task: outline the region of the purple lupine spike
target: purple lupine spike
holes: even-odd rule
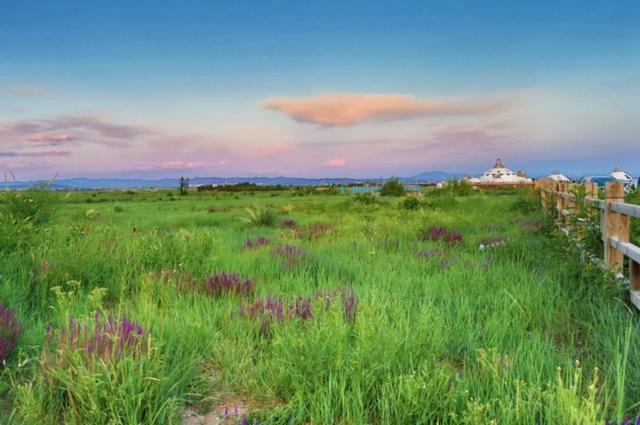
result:
[[[11,310],[0,304],[0,362],[1,362],[7,359],[17,344],[21,333],[21,326],[15,315],[15,311]]]
[[[249,295],[255,290],[255,283],[249,279],[242,280],[236,272],[229,274],[225,272],[220,272],[205,280],[205,287],[209,293],[215,296],[219,296],[227,294],[232,294],[244,296]]]
[[[345,292],[342,297],[343,309],[343,316],[345,321],[349,324],[354,324],[356,319],[357,309],[358,304],[357,300],[355,296],[352,292]]]
[[[93,325],[83,324],[75,319],[69,320],[67,326],[63,326],[59,331],[50,330],[46,345],[54,345],[58,348],[72,350],[79,349],[85,351],[88,355],[105,358],[120,358],[127,355],[139,355],[145,351],[145,346],[141,337],[144,333],[142,327],[122,315],[118,320],[111,316],[105,319],[99,314],[93,317]]]
[[[464,239],[462,233],[440,226],[431,226],[425,231],[421,232],[420,239],[424,240],[441,241],[445,242],[449,244],[461,243]]]

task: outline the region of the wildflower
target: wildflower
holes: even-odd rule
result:
[[[240,279],[237,273],[233,272],[233,273],[220,272],[206,279],[205,284],[207,291],[213,295],[218,296],[231,293],[238,295],[249,295],[255,290],[255,284],[252,280],[246,279]]]
[[[282,226],[286,227],[291,228],[297,227],[298,225],[295,221],[291,219],[287,219],[282,222]]]
[[[479,249],[484,250],[490,248],[494,248],[505,244],[507,239],[501,236],[495,236],[493,237],[489,237],[485,238],[481,241]]]
[[[297,318],[303,321],[312,318],[312,303],[310,299],[299,299],[292,303],[286,304],[281,300],[270,296],[265,299],[259,299],[254,302],[240,306],[240,316],[260,321],[260,334],[267,335],[270,333],[272,322],[282,322]]]
[[[285,258],[285,267],[289,268],[296,264],[301,258],[305,253],[303,249],[299,247],[288,245],[281,245],[273,250],[273,255]]]
[[[126,355],[138,355],[144,352],[146,348],[144,341],[144,331],[142,327],[124,316],[118,318],[111,316],[105,317],[96,311],[93,322],[93,327],[82,323],[71,316],[66,325],[57,330],[49,324],[46,337],[47,345],[46,353],[53,344],[56,349],[83,350],[88,356],[108,359],[120,358]]]
[[[420,240],[442,241],[451,244],[459,243],[463,242],[463,236],[460,232],[453,230],[440,226],[430,226],[425,233],[424,230],[420,235]]]
[[[354,324],[356,319],[357,310],[358,302],[355,296],[351,291],[347,292],[345,291],[342,296],[343,312],[344,320],[349,324]]]
[[[14,311],[7,308],[4,305],[0,304],[0,362],[6,360],[17,344],[21,332],[21,328]]]
[[[329,224],[317,223],[311,225],[306,228],[304,233],[307,238],[310,239],[318,238],[319,237],[334,230],[334,226]]]
[[[269,244],[269,239],[265,237],[261,236],[260,236],[253,240],[249,239],[245,240],[244,245],[244,249],[256,249],[260,248]]]

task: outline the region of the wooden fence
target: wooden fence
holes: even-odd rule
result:
[[[582,201],[586,208],[600,209],[600,232],[604,247],[604,257],[602,261],[603,266],[616,272],[625,274],[625,256],[628,260],[628,271],[626,275],[630,282],[630,300],[640,310],[640,247],[629,242],[630,232],[630,218],[640,219],[640,205],[629,204],[624,202],[624,184],[616,182],[608,182],[605,186],[605,200],[599,199],[599,189],[597,183],[589,183],[583,184],[587,194]],[[559,225],[569,233],[576,224],[568,218],[578,211],[580,206],[576,190],[581,185],[565,182],[559,182],[549,179],[536,181],[535,186],[539,189],[542,207],[546,211],[551,208],[550,203],[555,201],[555,211]]]

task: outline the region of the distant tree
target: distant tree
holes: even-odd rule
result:
[[[394,177],[384,183],[384,184],[380,191],[380,196],[405,196],[405,191],[404,186],[399,179]]]
[[[179,191],[180,195],[184,195],[183,196],[188,194],[189,184],[189,178],[187,178],[181,177],[179,181]]]

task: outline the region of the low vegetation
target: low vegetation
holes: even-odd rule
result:
[[[164,191],[55,193],[39,190],[0,194],[0,361],[0,423],[23,425],[94,424],[190,424],[189,418],[216,418],[224,423],[297,424],[600,424],[635,420],[640,410],[640,352],[635,349],[640,333],[637,313],[627,305],[625,291],[612,276],[581,260],[580,251],[549,224],[538,207],[534,192],[470,192],[464,183],[454,183],[446,189],[425,191],[419,198],[284,191],[247,193],[198,191],[176,197]]]

